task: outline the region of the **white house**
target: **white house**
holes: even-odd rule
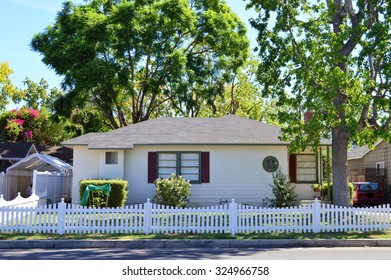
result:
[[[144,202],[149,198],[153,199],[155,187],[153,183],[156,178],[168,176],[173,173],[179,174],[191,181],[191,196],[188,205],[215,205],[233,198],[238,202],[253,205],[261,205],[265,198],[273,198],[272,189],[272,173],[278,166],[290,176],[299,199],[312,199],[314,195],[310,185],[321,181],[322,175],[322,166],[319,154],[310,150],[298,155],[288,155],[288,143],[279,140],[280,128],[252,120],[231,115],[216,118],[158,118],[104,133],[91,133],[65,141],[62,145],[74,147],[72,199],[74,204],[80,202],[79,183],[81,179],[98,178],[120,178],[129,181],[129,191],[127,199],[128,204]],[[323,140],[322,145],[328,146],[329,142]]]

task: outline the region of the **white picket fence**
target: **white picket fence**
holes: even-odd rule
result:
[[[229,233],[233,235],[240,233],[307,232],[335,232],[387,230],[391,229],[391,210],[390,205],[366,208],[357,208],[339,207],[321,203],[316,200],[310,205],[299,206],[287,208],[266,208],[254,207],[238,204],[233,200],[228,204],[214,207],[194,208],[176,208],[153,204],[149,200],[145,203],[117,208],[89,208],[62,202],[54,205],[34,207],[0,207],[0,232],[45,233],[55,233],[59,234],[78,233],[169,233]]]

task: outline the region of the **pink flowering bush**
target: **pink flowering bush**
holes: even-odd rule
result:
[[[23,142],[33,142],[41,144],[42,140],[39,136],[45,125],[46,117],[37,110],[25,107],[19,109],[14,109],[10,111],[4,112],[0,117],[0,127],[5,129],[1,129],[0,136],[0,141]]]

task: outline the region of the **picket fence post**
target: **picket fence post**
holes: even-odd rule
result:
[[[60,234],[64,234],[65,229],[65,225],[66,205],[64,201],[64,198],[62,198],[60,203],[58,203],[58,216],[57,229],[57,233]]]
[[[319,233],[321,224],[320,222],[321,210],[321,204],[317,198],[316,197],[312,205],[313,216],[312,220],[313,230],[314,233]]]
[[[235,204],[235,198],[234,200],[233,198],[231,203],[229,203],[229,216],[230,218],[229,227],[231,234],[232,235],[236,235],[237,227],[237,216],[238,212],[237,210],[238,206],[236,202]]]
[[[3,194],[0,194],[0,207],[4,205],[2,204],[6,204],[4,202],[4,198]]]
[[[145,204],[144,202],[144,232],[145,234],[149,234],[151,232],[151,228],[152,210],[152,205],[149,198]]]

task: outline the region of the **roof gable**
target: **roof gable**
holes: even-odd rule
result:
[[[369,148],[368,145],[363,146],[359,147],[358,147],[348,151],[348,157],[347,155],[348,160],[359,159],[360,159],[367,155],[372,149]],[[383,140],[381,140],[376,143],[375,142],[374,148],[376,148],[379,144],[383,142]]]
[[[37,153],[37,151],[34,144],[29,142],[18,142],[14,143],[10,142],[0,142],[0,157],[4,159],[21,159],[26,157],[31,154],[36,153]]]

